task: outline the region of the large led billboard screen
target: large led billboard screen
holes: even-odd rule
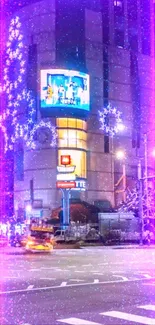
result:
[[[41,70],[41,111],[43,115],[48,116],[55,115],[60,116],[65,115],[83,115],[83,111],[87,115],[90,109],[90,98],[89,79],[89,75],[85,73],[77,71],[60,69],[48,69],[44,70]]]

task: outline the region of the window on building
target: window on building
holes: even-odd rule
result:
[[[142,49],[142,53],[146,55],[150,55],[151,49],[151,20],[150,22],[151,16],[150,1],[146,0],[141,0],[141,31]]]
[[[135,0],[127,0],[127,4],[128,20],[128,36],[129,48],[134,51],[138,51],[138,28],[137,13],[138,15],[137,8],[137,1]]]
[[[67,147],[70,148],[87,149],[87,133],[84,131],[82,131],[74,129],[59,129],[58,132],[58,144],[59,148],[63,148]]]
[[[71,157],[71,164],[75,166],[76,166],[75,173],[77,177],[82,178],[86,178],[86,172],[87,168],[86,163],[86,152],[82,150],[79,150],[75,149],[71,150],[59,149],[58,152],[58,165],[62,164],[61,163],[61,159],[60,161],[62,155],[70,155]]]
[[[104,136],[104,151],[105,153],[109,153],[109,136]]]
[[[84,130],[86,131],[87,129],[87,125],[86,121],[80,119],[68,118],[57,118],[57,127],[60,128],[72,128]]]
[[[114,0],[114,6],[121,7],[122,9],[122,5],[123,5],[121,0]]]
[[[105,0],[101,2],[102,6],[102,12],[103,28],[103,44],[109,44],[109,25],[110,21],[109,12],[109,0]]]
[[[123,0],[118,0],[120,1],[115,0],[114,3],[114,39],[115,45],[120,47],[124,47],[124,5]]]

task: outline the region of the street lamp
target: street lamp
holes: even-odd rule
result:
[[[117,127],[118,132],[120,132],[124,131],[126,127],[125,126],[123,123],[119,123],[118,122]]]
[[[125,152],[122,150],[118,150],[115,155],[118,160],[122,161],[122,164],[123,172],[121,177],[115,186],[118,186],[121,181],[123,182],[123,190],[120,192],[123,192],[123,200],[125,203],[126,199],[126,170],[125,159],[126,155],[125,157]]]
[[[27,213],[31,213],[32,210],[32,206],[31,205],[27,205],[26,207],[26,211]]]

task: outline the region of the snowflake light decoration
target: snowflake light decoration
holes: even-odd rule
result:
[[[30,132],[29,138],[28,139],[26,143],[27,147],[32,148],[30,149],[34,149],[38,146],[36,146],[36,142],[34,140],[36,134],[38,130],[45,129],[49,130],[51,135],[50,144],[51,147],[55,147],[57,143],[57,136],[56,127],[52,125],[53,124],[49,121],[46,122],[42,120],[37,124],[36,124]]]
[[[114,108],[109,105],[108,104],[107,108],[103,107],[102,109],[98,111],[99,115],[99,121],[101,125],[100,129],[104,131],[107,134],[111,136],[113,136],[117,133],[119,132],[120,128],[120,124],[122,124],[121,113],[121,112],[114,107]],[[115,119],[115,121],[114,125],[109,125],[111,124],[107,122],[111,119]]]

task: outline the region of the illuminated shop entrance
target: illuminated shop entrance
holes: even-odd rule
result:
[[[71,157],[71,164],[77,167],[75,169],[76,178],[79,179],[86,179],[87,177],[87,123],[84,121],[79,119],[69,118],[58,118],[57,120],[58,134],[58,165],[60,165],[60,160],[61,156],[66,155],[70,155]]]

